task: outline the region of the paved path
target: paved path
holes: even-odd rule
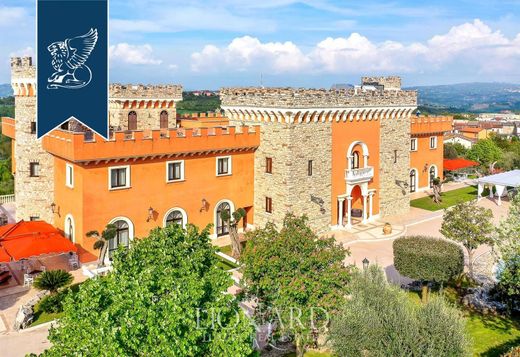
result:
[[[41,353],[46,349],[50,347],[50,342],[47,340],[49,324],[39,326],[18,332],[12,332],[0,334],[0,355],[3,357],[22,357],[30,353],[35,353],[37,354]]]

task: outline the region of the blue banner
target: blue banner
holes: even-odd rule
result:
[[[104,137],[108,135],[108,0],[37,0],[37,134],[38,138],[71,119],[75,119]]]

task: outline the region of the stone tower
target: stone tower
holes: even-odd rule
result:
[[[369,203],[375,191],[379,200],[379,216],[385,216],[406,212],[409,208],[408,192],[404,187],[409,175],[410,116],[417,104],[417,92],[401,90],[401,81],[399,77],[363,77],[361,86],[337,90],[282,88],[223,88],[220,92],[222,108],[231,121],[239,124],[245,122],[257,122],[261,127],[261,140],[259,149],[255,152],[255,225],[263,226],[268,220],[280,225],[286,212],[308,216],[311,227],[318,231],[326,231],[343,221],[337,217],[346,198],[350,200],[353,187],[361,183],[365,212],[369,212]],[[346,141],[359,142],[355,135],[357,129],[372,137],[376,135],[380,142],[372,147],[372,158],[368,161],[370,166],[352,171],[357,177],[346,177],[344,172],[351,157],[347,152]],[[373,170],[377,170],[380,185],[367,187],[374,177]],[[266,173],[267,158],[272,159],[273,173]],[[272,198],[272,213],[266,212],[267,198]],[[339,173],[345,182],[339,185],[336,179]],[[346,137],[341,128],[352,128]],[[344,157],[338,166],[338,152]],[[366,127],[359,126],[362,122],[368,122]]]
[[[42,148],[41,141],[37,139],[36,130],[36,83],[35,68],[30,57],[16,57],[11,59],[11,82],[15,98],[15,139],[13,155],[16,163],[15,180],[16,214],[16,220],[41,219],[54,224],[54,215],[51,209],[54,195],[54,174],[53,157]]]

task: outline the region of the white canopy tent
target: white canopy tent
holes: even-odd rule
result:
[[[520,188],[520,170],[513,170],[511,171],[505,172],[484,177],[477,179],[478,187],[478,199],[482,199],[481,195],[484,189],[485,184],[489,186],[490,192],[489,197],[493,199],[493,193],[492,186],[495,186],[498,199],[497,205],[501,205],[501,197],[504,193],[505,188],[508,187]]]

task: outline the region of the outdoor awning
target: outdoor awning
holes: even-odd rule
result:
[[[477,180],[478,184],[478,188],[477,193],[478,199],[480,199],[485,185],[495,185],[496,193],[498,197],[498,205],[502,204],[501,203],[501,197],[507,187],[513,187],[517,188],[520,187],[520,170],[513,170],[505,172],[496,174],[483,177]],[[493,196],[493,190],[490,189],[490,198],[494,197]]]
[[[453,171],[454,171],[466,168],[477,166],[479,165],[479,163],[474,161],[468,160],[462,158],[458,158],[456,159],[444,159],[443,162],[444,170]]]
[[[9,256],[10,260],[18,260],[46,254],[55,254],[73,252],[77,252],[76,246],[51,225],[42,221],[19,221],[21,222],[0,227],[0,248]],[[0,262],[2,257],[0,252]]]
[[[11,261],[11,258],[7,253],[1,246],[0,249],[0,263],[7,263]]]

